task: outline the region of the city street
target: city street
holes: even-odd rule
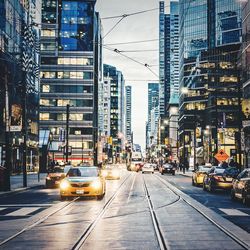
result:
[[[120,180],[106,180],[107,190],[104,199],[99,201],[94,198],[74,199],[61,202],[58,189],[51,189],[39,188],[13,194],[0,198],[0,249],[129,249],[249,249],[250,239],[249,230],[250,208],[244,206],[237,202],[231,202],[228,194],[221,193],[209,194],[205,192],[200,188],[191,186],[191,178],[179,175],[174,176],[170,175],[161,176],[158,172],[154,174],[144,174],[122,170],[122,176]],[[236,216],[228,216],[225,211],[238,212]]]

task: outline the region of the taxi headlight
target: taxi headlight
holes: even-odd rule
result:
[[[102,185],[101,181],[100,180],[96,180],[91,183],[91,187],[95,189],[101,189]]]
[[[113,176],[115,177],[119,177],[119,172],[117,171],[113,171]]]
[[[106,170],[105,169],[102,173],[103,178],[104,177],[107,177],[108,174]]]
[[[60,189],[65,190],[70,186],[69,182],[67,180],[63,180],[60,184]]]
[[[46,178],[47,180],[51,180],[50,176],[47,176]]]

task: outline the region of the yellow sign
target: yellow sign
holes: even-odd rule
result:
[[[165,145],[168,145],[169,143],[169,138],[165,138]]]
[[[108,139],[108,144],[112,145],[113,143],[113,139],[114,138],[110,137]]]

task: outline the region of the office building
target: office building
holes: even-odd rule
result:
[[[38,161],[39,154],[38,145],[38,137],[39,83],[39,25],[41,16],[40,13],[41,6],[39,1],[2,0],[0,3],[0,64],[1,71],[0,76],[0,166],[6,166],[9,172],[19,173],[23,171],[23,165],[29,171],[38,171],[39,164]]]
[[[241,19],[240,4],[233,0],[219,1],[193,1],[189,3],[182,0],[180,2],[180,74],[180,109],[179,120],[181,140],[182,141],[181,152],[182,159],[189,159],[190,165],[194,165],[194,163],[204,161],[212,161],[215,153],[222,147],[229,156],[236,145],[235,134],[239,129],[239,124],[238,115],[239,111],[238,98],[240,93],[239,88],[240,82],[237,67],[237,55],[241,41]]]
[[[132,117],[132,88],[131,86],[127,86],[125,87],[126,93],[126,103],[125,107],[126,111],[126,139],[130,144],[132,141],[132,123],[131,125]]]
[[[67,157],[66,141],[67,105],[69,105],[69,140],[68,142],[69,148],[68,160],[73,164],[84,162],[91,164],[97,164],[97,150],[96,145],[98,134],[98,97],[99,83],[102,82],[102,58],[100,45],[101,43],[101,27],[99,15],[95,10],[95,0],[85,1],[76,0],[72,1],[43,0],[42,5],[41,60],[40,113],[40,130],[50,130],[53,138],[50,149],[52,160],[65,162]]]
[[[248,2],[242,3],[242,4],[242,45],[240,61],[240,68],[242,71],[242,76],[243,98],[242,104],[243,112],[243,124],[242,122],[243,127],[244,137],[243,142],[244,140],[244,145],[242,149],[244,153],[244,167],[249,168],[250,166],[250,39],[249,35],[250,25],[250,1],[246,1]]]
[[[157,142],[157,132],[159,116],[159,95],[160,85],[157,83],[148,83],[148,115],[147,122],[146,139],[146,143],[147,149],[153,142]]]

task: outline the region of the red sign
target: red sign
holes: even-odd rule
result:
[[[215,156],[216,159],[221,162],[224,161],[225,161],[230,157],[224,152],[225,151],[221,149]]]

